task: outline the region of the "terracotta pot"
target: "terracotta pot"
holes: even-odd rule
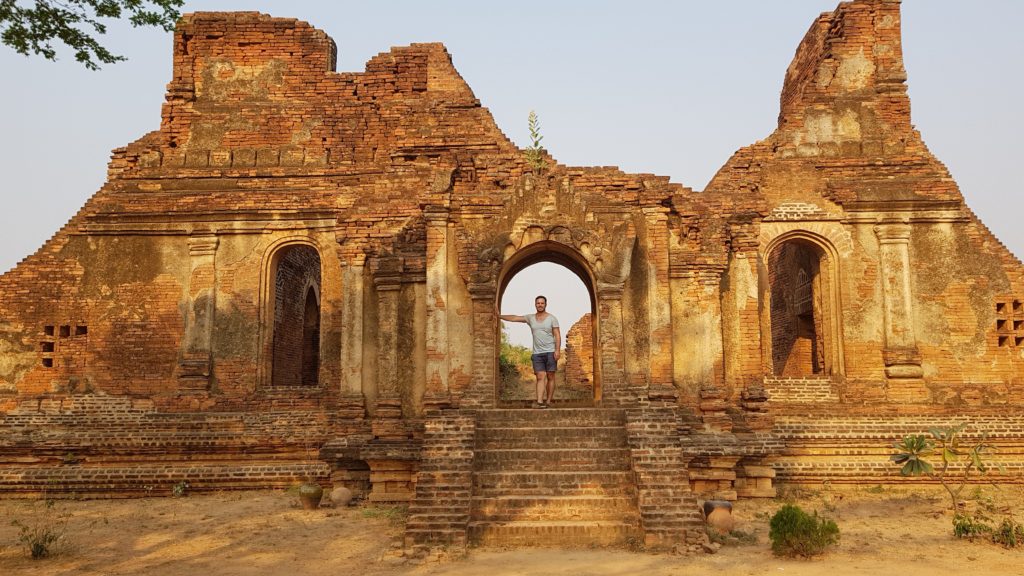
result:
[[[731,516],[732,505],[730,501],[716,500],[709,500],[705,502],[703,507],[707,524],[717,532],[723,535],[730,533],[735,527],[735,519]]]
[[[319,508],[323,495],[323,489],[316,481],[308,481],[300,484],[298,491],[300,502],[304,510],[315,510]]]
[[[704,516],[707,517],[716,509],[723,508],[731,513],[732,507],[733,507],[731,502],[726,500],[706,500],[703,505]]]

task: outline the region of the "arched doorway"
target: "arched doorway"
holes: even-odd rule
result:
[[[836,259],[828,244],[809,235],[795,234],[777,240],[769,249],[766,264],[769,295],[768,318],[771,372],[775,377],[798,378],[827,378],[841,373],[841,344],[837,319]]]
[[[319,384],[321,307],[320,303],[321,265],[319,254],[314,247],[304,244],[290,244],[282,247],[273,254],[270,268],[272,313],[268,315],[272,320],[270,339],[270,385],[276,387],[315,386]]]
[[[601,397],[599,326],[593,276],[583,258],[571,248],[556,242],[545,241],[532,244],[518,251],[506,261],[499,276],[498,306],[502,314],[523,315],[534,312],[534,298],[538,295],[547,296],[550,311],[560,320],[562,353],[557,373],[554,402],[561,405],[590,404]],[[499,404],[514,405],[529,402],[535,395],[535,378],[529,363],[530,333],[525,324],[508,325],[509,331],[504,330],[501,320],[497,326],[499,344],[496,356],[497,370],[496,394]],[[509,352],[518,358],[518,374],[508,361]],[[506,302],[506,295],[515,296],[515,302]],[[525,283],[519,280],[530,277]]]

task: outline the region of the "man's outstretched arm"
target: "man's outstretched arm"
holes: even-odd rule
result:
[[[515,315],[498,315],[501,320],[512,322],[520,322],[525,323],[527,319],[523,316]]]

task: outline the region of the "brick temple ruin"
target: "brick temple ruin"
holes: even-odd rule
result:
[[[652,546],[693,545],[701,536],[697,499],[774,496],[777,482],[806,485],[903,482],[887,458],[894,439],[946,423],[970,421],[970,435],[987,434],[1006,470],[996,480],[1021,483],[1024,457],[1024,267],[971,212],[945,166],[930,153],[910,120],[897,0],[855,0],[814,19],[785,76],[777,131],[732,155],[702,193],[649,174],[558,165],[534,171],[461,78],[442,44],[415,44],[378,55],[359,73],[335,72],[335,42],[306,23],[254,13],[197,13],[183,17],[174,35],[174,66],[159,129],[112,153],[107,183],[49,242],[0,279],[0,488],[3,496],[167,494],[182,479],[198,490],[286,486],[303,475],[350,488],[374,501],[410,502],[406,543],[644,542]],[[499,326],[495,309],[511,276],[541,260],[561,264],[578,274],[592,298],[590,366],[572,365],[593,383],[587,402],[540,412],[501,402],[496,393]]]

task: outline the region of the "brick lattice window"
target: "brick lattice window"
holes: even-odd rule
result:
[[[999,347],[1024,347],[1024,301],[1017,299],[1006,299],[1004,300],[997,300],[995,305],[997,341]]]
[[[48,368],[53,368],[57,365],[56,358],[58,352],[63,352],[67,358],[72,358],[80,353],[84,345],[79,340],[88,335],[88,327],[83,324],[67,324],[63,325],[43,325],[42,334],[39,341],[39,347],[41,366]]]

